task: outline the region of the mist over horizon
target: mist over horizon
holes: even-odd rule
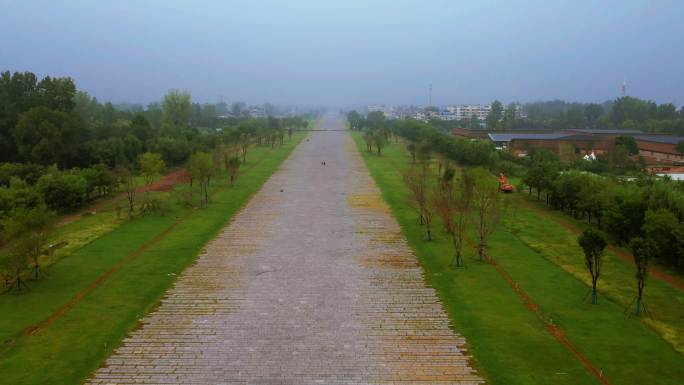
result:
[[[122,1],[111,3],[29,1],[5,3],[0,18],[0,33],[7,37],[0,52],[1,70],[34,72],[39,76],[72,76],[78,87],[103,101],[138,103],[158,102],[169,89],[188,90],[198,102],[241,101],[251,104],[304,105],[338,107],[353,107],[367,104],[428,105],[428,87],[432,84],[432,105],[489,103],[497,98],[505,103],[559,99],[568,101],[601,102],[618,98],[623,80],[627,85],[627,95],[663,103],[684,104],[684,73],[681,69],[684,3],[675,1],[610,1],[602,2],[528,1],[521,4],[470,1],[462,2],[435,1],[425,5],[415,1],[335,2],[296,1],[285,4],[276,1],[236,2]]]

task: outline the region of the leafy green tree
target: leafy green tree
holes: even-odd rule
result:
[[[676,146],[676,149],[679,154],[684,155],[684,141],[679,141]]]
[[[592,104],[585,105],[584,112],[585,119],[589,127],[596,128],[598,119],[604,114],[604,110],[602,106],[598,104]]]
[[[131,169],[127,167],[120,166],[115,169],[115,175],[118,184],[124,188],[126,195],[127,202],[128,206],[127,215],[129,220],[132,219],[134,212],[135,199],[137,190],[137,185],[135,181],[135,177]]]
[[[591,276],[592,286],[592,304],[598,304],[597,287],[597,283],[600,276],[602,264],[602,257],[607,246],[607,242],[603,234],[593,229],[589,228],[582,233],[578,239],[578,242],[584,253],[585,259],[585,264]]]
[[[210,180],[214,170],[213,160],[211,155],[205,152],[197,152],[191,156],[188,162],[188,170],[193,179],[198,181],[200,192],[200,207],[206,207],[208,204],[208,188]]]
[[[136,114],[133,118],[131,122],[131,131],[135,137],[139,139],[143,144],[146,144],[155,137],[155,133],[151,125],[148,121],[143,114]]]
[[[486,118],[486,122],[487,128],[492,129],[496,129],[499,123],[503,117],[503,105],[496,99],[491,105],[491,109]]]
[[[480,128],[480,121],[477,115],[472,115],[469,120],[469,128],[473,130],[481,129]]]
[[[653,249],[654,255],[661,259],[664,263],[670,266],[678,266],[682,257],[682,251],[684,248],[684,238],[682,238],[682,226],[675,215],[670,210],[663,208],[655,210],[648,210],[645,214],[642,230],[644,238],[649,241]]]
[[[235,102],[231,104],[230,108],[230,112],[233,116],[237,118],[243,116],[246,112],[246,106],[244,102]]]
[[[86,124],[93,125],[102,120],[102,107],[95,97],[91,97],[86,91],[77,91],[74,98],[75,105],[74,110]]]
[[[513,128],[515,120],[516,120],[516,106],[514,103],[510,103],[505,109],[504,111],[503,118],[503,128],[505,129],[509,129]]]
[[[548,197],[559,174],[560,166],[558,161],[541,157],[536,158],[533,156],[532,164],[527,168],[527,172],[523,178],[523,181],[529,188],[530,195],[533,187],[536,191],[538,201],[540,198],[542,193],[546,193],[548,202]]]
[[[362,122],[363,120],[361,116],[356,110],[349,112],[347,115],[347,119],[351,130],[353,131],[357,131],[361,130],[362,126]]]
[[[371,132],[372,140],[373,145],[375,146],[377,151],[377,155],[381,155],[382,153],[382,149],[386,143],[387,141],[387,135],[384,129],[375,129],[370,131]]]
[[[12,131],[18,122],[20,114],[40,105],[40,98],[38,93],[37,78],[34,73],[28,72],[21,73],[19,72],[12,73],[5,71],[0,74],[0,161],[12,161],[16,159],[17,153],[15,141]]]
[[[628,96],[617,98],[612,107],[611,117],[615,125],[620,126],[629,121],[640,123],[644,122],[650,118],[654,117],[657,113],[657,105],[650,101],[646,101]]]
[[[580,189],[577,195],[577,209],[583,212],[587,217],[589,223],[592,223],[592,218],[595,219],[600,229],[601,222],[604,211],[608,208],[613,197],[613,186],[603,178],[592,175],[586,177],[581,179],[581,184]]]
[[[615,190],[612,198],[609,202],[603,213],[604,228],[615,240],[619,244],[626,244],[634,237],[639,235],[643,226],[647,204],[643,197],[641,189],[633,185],[627,185]]]
[[[40,257],[47,252],[47,247],[49,238],[53,230],[52,223],[54,219],[54,213],[50,212],[44,206],[41,206],[29,209],[20,209],[15,211],[12,216],[4,225],[5,230],[12,239],[10,253],[18,260],[24,260],[23,265],[31,268],[33,278],[38,279],[41,274],[41,262]],[[20,276],[15,276],[15,280],[17,289],[21,289],[22,285]],[[20,275],[20,272],[15,271],[15,274]]]
[[[22,114],[19,121],[12,131],[19,155],[22,159],[45,165],[58,164],[63,167],[68,167],[75,154],[76,148],[84,133],[84,128],[79,117],[75,114],[49,109],[45,107],[36,107]]]
[[[145,200],[143,203],[142,209],[143,213],[157,209],[156,208],[156,202],[153,201],[150,196],[151,185],[163,171],[165,167],[165,163],[160,153],[155,153],[147,152],[142,154],[137,158],[141,173],[145,180]]]
[[[38,89],[39,95],[42,100],[42,105],[57,111],[70,112],[75,108],[75,102],[76,88],[72,78],[52,78],[48,75],[38,83]]]
[[[168,123],[178,127],[182,126],[186,126],[189,124],[191,112],[191,95],[187,92],[176,90],[171,90],[163,97],[162,106],[164,120]]]
[[[639,150],[638,146],[634,137],[630,136],[619,136],[615,138],[615,146],[624,146],[627,150],[629,155],[639,155]]]
[[[366,119],[366,123],[369,129],[374,130],[378,130],[384,127],[385,121],[385,117],[383,112],[379,111],[374,111],[369,113]]]
[[[36,184],[36,188],[44,195],[45,202],[50,209],[62,212],[75,209],[81,206],[87,201],[88,191],[88,186],[85,178],[77,173],[73,172],[60,172],[53,168],[52,170],[39,178]]]
[[[654,250],[654,246],[651,242],[640,237],[635,237],[630,243],[634,259],[636,270],[635,276],[637,280],[637,293],[635,313],[637,317],[641,315],[643,304],[643,293],[645,285],[645,282],[648,276],[649,261],[653,258]]]

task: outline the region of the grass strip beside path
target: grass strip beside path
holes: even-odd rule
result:
[[[435,287],[457,331],[465,336],[482,372],[493,384],[582,384],[601,383],[582,364],[569,349],[545,330],[550,323],[560,326],[574,347],[614,384],[684,384],[684,358],[639,319],[624,317],[623,306],[605,298],[597,307],[581,301],[588,288],[586,284],[545,258],[518,238],[505,226],[500,226],[489,242],[489,252],[516,284],[523,289],[539,309],[545,320],[530,312],[517,295],[515,290],[491,265],[477,261],[474,252],[468,248],[466,256],[466,268],[455,270],[448,267],[454,251],[448,239],[437,231],[437,239],[432,242],[424,242],[424,229],[417,224],[415,212],[407,205],[410,198],[399,171],[410,167],[410,160],[403,145],[387,146],[381,157],[366,153],[361,134],[353,133],[354,137],[365,160],[423,267],[428,282]],[[539,218],[538,226],[545,226],[545,219]],[[433,228],[440,229],[441,225],[436,221]]]
[[[20,330],[44,320],[128,256],[139,253],[119,266],[104,280],[65,312],[30,337],[19,338],[0,360],[0,377],[3,383],[20,384],[80,384],[111,352],[144,315],[152,309],[181,272],[193,261],[200,250],[214,236],[263,184],[285,159],[306,134],[298,132],[283,148],[270,149],[261,147],[253,148],[248,154],[248,161],[234,187],[222,189],[229,183],[224,175],[211,183],[220,190],[213,196],[208,209],[196,210],[187,216],[188,210],[174,203],[162,213],[127,222],[105,236],[90,243],[53,267],[48,278],[33,283],[31,292],[26,295],[0,296],[0,309],[12,315],[11,320],[4,317],[0,322],[0,332],[4,337],[16,335],[16,328]],[[140,247],[166,230],[166,235],[158,238],[146,248]]]

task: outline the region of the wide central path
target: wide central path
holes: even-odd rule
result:
[[[157,309],[143,319],[141,327],[129,335],[101,369],[96,372],[90,383],[141,384],[304,384],[425,383],[474,384],[482,382],[469,366],[463,339],[449,329],[449,321],[433,290],[425,285],[421,270],[369,174],[349,134],[343,131],[318,131],[311,134],[234,219],[206,248],[195,264],[185,271]],[[341,119],[328,115],[321,123],[321,129],[342,129]]]

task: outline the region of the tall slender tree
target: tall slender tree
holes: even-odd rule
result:
[[[478,254],[481,261],[485,258],[487,244],[489,237],[495,230],[501,218],[503,204],[497,181],[495,177],[485,169],[479,167],[469,171],[471,174],[473,186],[472,197],[473,210],[475,211],[478,237]]]
[[[592,304],[598,304],[597,283],[601,273],[602,259],[607,243],[604,235],[598,231],[588,227],[578,238],[578,243],[583,250],[585,258],[585,265],[590,274],[592,283]]]

